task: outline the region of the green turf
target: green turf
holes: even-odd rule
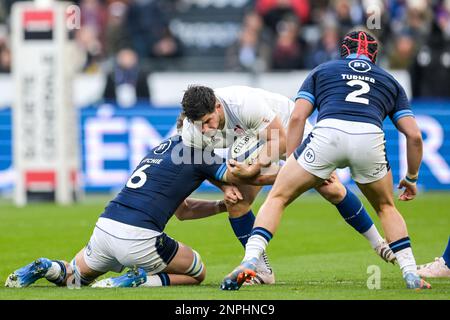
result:
[[[450,279],[437,279],[430,281],[433,286],[433,290],[417,292],[406,290],[398,267],[387,264],[377,257],[364,238],[348,227],[333,207],[316,196],[307,196],[289,206],[284,216],[281,227],[269,247],[269,255],[276,274],[277,284],[272,286],[246,287],[237,292],[223,292],[218,289],[221,278],[239,263],[243,253],[242,248],[234,236],[225,214],[197,221],[183,221],[171,220],[166,230],[169,235],[195,248],[201,255],[207,267],[207,278],[201,286],[122,289],[101,289],[83,288],[79,290],[55,287],[42,280],[27,289],[0,288],[0,299],[450,299]],[[9,273],[39,257],[71,259],[75,253],[85,245],[92,231],[94,224],[106,201],[102,199],[67,207],[45,204],[36,204],[23,208],[17,208],[5,202],[0,203],[0,281],[4,281]],[[425,263],[442,254],[449,236],[450,216],[448,210],[450,202],[450,194],[423,194],[416,201],[397,204],[408,224],[417,263]],[[371,264],[381,267],[381,290],[368,290],[366,283],[368,278],[367,269]],[[379,225],[374,213],[370,210],[372,216]],[[260,200],[253,209],[259,208]]]

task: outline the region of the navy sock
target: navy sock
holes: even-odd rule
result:
[[[244,249],[247,242],[247,241],[251,234],[253,227],[255,219],[255,217],[252,211],[251,209],[250,211],[243,215],[243,216],[236,218],[229,218],[230,223],[233,230],[236,236],[241,243],[244,247]]]
[[[157,274],[161,280],[162,284],[162,286],[170,286],[170,279],[167,273],[164,273],[162,272]]]
[[[336,206],[341,215],[347,223],[360,233],[366,232],[373,224],[372,220],[368,214],[359,198],[346,187],[346,195],[342,201],[338,204]]]
[[[445,262],[446,266],[450,268],[450,238],[449,236],[449,240],[446,248],[443,254],[443,258]]]

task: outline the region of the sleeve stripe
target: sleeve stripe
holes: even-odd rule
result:
[[[412,111],[410,110],[403,110],[396,112],[393,116],[393,122],[396,122],[400,119],[407,116],[411,116],[414,117],[414,115]]]
[[[299,91],[295,99],[296,100],[301,98],[306,100],[310,102],[314,105],[315,99],[314,95],[311,94],[311,93],[304,91]]]
[[[216,180],[221,181],[225,172],[227,168],[226,163],[223,163],[219,168],[217,171],[215,176]]]

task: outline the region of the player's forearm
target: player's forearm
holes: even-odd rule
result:
[[[278,137],[267,141],[258,156],[258,163],[263,167],[269,167],[273,162],[277,162],[286,152],[286,139],[285,135],[281,133]]]
[[[420,132],[406,137],[407,155],[407,160],[408,168],[407,173],[408,177],[413,178],[417,178],[423,155],[423,145],[422,138]]]
[[[396,123],[397,129],[404,134],[406,138],[407,156],[408,171],[407,174],[409,178],[415,179],[418,175],[423,153],[423,145],[421,131],[417,124],[415,118],[411,116],[406,116],[399,119]]]
[[[306,121],[307,120],[299,117],[294,117],[292,118],[291,118],[288,125],[287,138],[287,147],[286,158],[288,158],[296,149],[301,143],[304,132]]]
[[[272,185],[275,181],[277,175],[277,171],[276,173],[261,174],[254,177],[248,178],[241,178],[234,176],[231,172],[227,171],[225,175],[227,182],[231,183],[235,185],[252,185],[257,186]]]
[[[204,200],[191,198],[187,198],[184,202],[177,210],[175,214],[179,220],[186,220],[199,219],[211,216],[220,213],[227,211],[227,209],[224,200]]]

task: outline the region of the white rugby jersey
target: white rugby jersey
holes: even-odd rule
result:
[[[247,135],[256,135],[265,129],[274,119],[278,115],[284,128],[287,129],[290,116],[296,104],[290,99],[282,95],[261,89],[244,86],[228,86],[230,87],[219,88],[214,90],[216,97],[222,104],[225,116],[225,124],[224,129],[213,137],[201,137],[201,131],[185,118],[183,125],[183,133],[182,135],[184,143],[193,147],[201,147],[212,146],[215,148],[223,148],[230,147],[234,140],[234,136]],[[307,121],[305,132],[309,132],[312,127]]]

